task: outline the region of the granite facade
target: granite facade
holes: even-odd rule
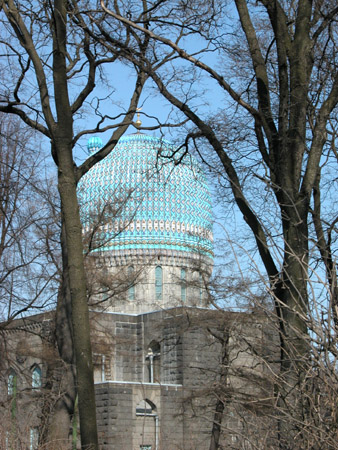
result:
[[[271,426],[265,421],[258,426],[266,405],[253,411],[247,407],[254,398],[272,398],[272,387],[265,376],[267,370],[263,363],[263,356],[272,352],[273,334],[267,319],[251,314],[227,313],[196,308],[174,308],[136,315],[98,311],[91,311],[92,338],[98,426],[102,450],[124,449],[129,450],[209,450],[211,432],[218,398],[229,399],[224,401],[222,429],[222,448],[243,448],[243,425],[251,435],[260,434],[263,426]],[[2,348],[11,358],[2,358],[0,408],[8,423],[2,425],[2,441],[7,438],[4,434],[14,419],[22,434],[27,436],[32,429],[38,429],[46,398],[53,393],[48,393],[49,377],[62,377],[62,368],[53,360],[55,351],[47,329],[52,326],[53,320],[46,321],[45,315],[39,315],[22,322],[16,321],[3,333]],[[8,392],[9,366],[14,367],[18,375],[15,412],[13,417],[13,397]],[[42,370],[42,389],[31,389],[31,370],[37,364]]]

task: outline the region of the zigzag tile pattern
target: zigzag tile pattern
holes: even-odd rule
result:
[[[82,179],[78,187],[84,229],[88,233],[95,229],[94,242],[97,251],[113,251],[156,249],[190,252],[199,252],[212,257],[212,213],[211,198],[205,177],[195,158],[190,155],[185,155],[166,140],[139,133],[122,137],[110,155],[93,167]],[[103,146],[100,138],[94,137],[88,141],[89,152],[96,152]]]

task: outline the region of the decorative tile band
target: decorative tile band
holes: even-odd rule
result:
[[[98,226],[97,231],[102,233],[113,233],[118,241],[120,233],[138,235],[141,237],[146,237],[145,232],[156,232],[160,237],[164,233],[168,234],[177,233],[184,233],[191,236],[193,235],[205,239],[213,240],[213,236],[211,230],[192,224],[188,224],[172,221],[156,220],[146,220],[138,220],[129,222],[127,221],[119,221],[111,222]],[[86,233],[89,233],[91,229],[90,224],[83,228]]]

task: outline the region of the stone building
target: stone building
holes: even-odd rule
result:
[[[222,404],[222,448],[242,448],[248,433],[259,444],[266,422],[257,429],[257,424],[272,394],[262,357],[272,351],[268,344],[273,342],[271,328],[265,318],[254,314],[239,314],[208,309],[208,283],[213,266],[211,200],[205,178],[195,159],[164,140],[137,133],[122,138],[109,156],[92,168],[80,183],[79,190],[85,237],[88,269],[98,424],[102,449],[149,450],[208,450],[214,424],[220,422],[215,410]],[[14,322],[3,332],[0,405],[6,418],[0,431],[3,447],[8,445],[8,435],[14,422],[19,427],[25,448],[38,448],[44,395],[48,394],[48,377],[55,376],[52,369],[55,352],[51,336],[53,312],[25,318]],[[98,151],[102,144],[100,138],[91,138],[88,145],[89,152]]]

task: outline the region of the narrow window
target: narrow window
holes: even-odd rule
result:
[[[16,396],[17,384],[17,375],[16,373],[12,368],[9,373],[8,380],[8,395]]]
[[[186,289],[187,291],[186,282],[186,269],[182,268],[181,271],[181,301],[184,302],[186,301]]]
[[[199,294],[200,304],[202,304],[203,296],[203,278],[201,273],[199,273]]]
[[[38,388],[42,387],[42,374],[41,370],[39,366],[35,366],[32,372],[32,388]]]
[[[128,290],[128,300],[131,301],[135,300],[135,294],[134,275],[134,268],[133,266],[129,266],[128,269],[128,283],[130,284]]]
[[[161,266],[157,266],[155,269],[155,297],[156,301],[158,301],[162,300],[163,292],[163,273],[162,268]]]
[[[39,433],[37,428],[31,428],[30,431],[30,450],[34,450],[38,449]]]

